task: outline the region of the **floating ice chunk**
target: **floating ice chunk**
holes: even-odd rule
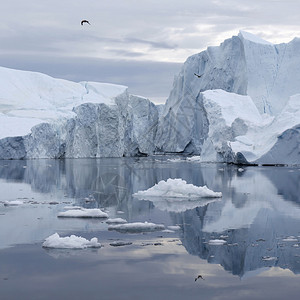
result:
[[[218,239],[212,239],[214,240],[209,240],[209,245],[222,245],[226,243],[226,240]]]
[[[60,237],[58,233],[56,233],[46,238],[44,244],[43,242],[43,247],[46,248],[70,249],[84,249],[89,247],[92,248],[99,248],[102,246],[101,245],[96,237],[92,238],[90,241],[82,237],[77,236],[73,235],[65,237]]]
[[[74,209],[68,210],[64,212],[60,212],[58,215],[58,217],[62,217],[81,218],[108,218],[108,214],[104,212],[99,209],[86,209],[83,208],[79,209]]]
[[[81,209],[84,207],[76,206],[66,206],[63,208],[67,210],[78,209],[76,210]]]
[[[122,218],[121,218],[110,218],[106,220],[106,223],[111,224],[123,224],[128,222],[124,219]]]
[[[131,242],[117,241],[115,241],[109,244],[112,246],[117,247],[121,246],[130,245],[133,243]]]
[[[242,168],[238,168],[238,172],[244,172],[244,169]]]
[[[167,159],[167,161],[172,162],[183,162],[183,160],[179,158],[175,158],[173,159]]]
[[[199,156],[193,156],[191,157],[187,157],[186,160],[192,162],[201,162],[201,157]]]
[[[4,201],[4,206],[16,206],[23,205],[24,203],[24,201],[18,200],[14,200],[10,201]]]
[[[167,228],[173,231],[176,231],[181,229],[181,227],[177,225],[173,226],[168,226]]]
[[[293,236],[289,236],[289,237],[283,239],[282,241],[287,242],[296,242],[299,240],[297,238]]]
[[[267,261],[277,260],[279,258],[276,257],[264,256],[263,255],[262,260]]]
[[[146,223],[138,222],[133,222],[135,223],[130,223],[114,225],[110,225],[108,226],[108,230],[115,230],[121,232],[125,232],[134,233],[143,232],[160,231],[165,229],[165,227],[163,224],[159,224],[144,222]]]
[[[170,178],[166,181],[162,180],[157,184],[147,190],[138,192],[132,195],[141,198],[145,196],[148,197],[158,197],[175,198],[196,199],[202,197],[222,197],[222,192],[215,192],[207,188],[207,186],[196,186],[192,184],[187,184],[186,180],[178,179],[172,179]]]

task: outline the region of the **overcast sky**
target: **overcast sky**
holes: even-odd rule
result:
[[[172,86],[174,75],[178,73],[182,64],[190,55],[200,52],[210,46],[218,45],[225,39],[238,34],[239,30],[246,30],[274,43],[288,42],[295,37],[300,37],[300,0],[150,0],[10,0],[1,2],[0,47],[0,66],[42,72],[52,76],[77,81],[85,80],[107,82],[127,85],[131,93],[145,96],[156,102],[164,102]],[[88,19],[92,25],[80,25],[81,19]]]

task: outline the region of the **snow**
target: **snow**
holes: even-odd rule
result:
[[[132,233],[147,232],[156,231],[160,231],[165,229],[165,227],[163,224],[159,224],[144,222],[134,222],[132,223],[121,224],[115,225],[110,225],[108,226],[108,230],[115,230],[117,231],[127,233],[125,232]]]
[[[149,189],[144,191],[140,191],[132,195],[139,198],[146,197],[160,197],[184,199],[196,199],[205,197],[206,198],[222,197],[222,192],[215,192],[207,188],[207,186],[199,187],[192,184],[188,184],[185,180],[179,178],[175,179],[168,178],[167,181],[162,180]]]
[[[46,248],[68,249],[76,249],[95,248],[99,248],[102,246],[101,245],[96,237],[92,238],[90,241],[82,237],[77,236],[73,235],[64,237],[60,237],[58,233],[56,233],[46,238],[43,244],[43,247]]]
[[[58,217],[81,218],[108,218],[108,214],[104,212],[99,209],[88,209],[82,208],[80,209],[74,209],[68,210],[64,212],[60,212],[58,215]]]

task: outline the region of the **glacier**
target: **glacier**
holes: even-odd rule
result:
[[[172,89],[165,105],[156,105],[146,98],[130,94],[126,86],[85,81],[77,83],[48,76],[40,73],[15,70],[0,67],[0,75],[2,82],[0,89],[0,159],[69,158],[82,158],[136,156],[163,154],[197,155],[200,162],[221,162],[241,164],[300,164],[300,38],[295,38],[291,42],[275,45],[247,32],[240,31],[238,35],[225,40],[220,46],[209,47],[205,50],[188,58],[183,65],[179,74],[175,76]]]

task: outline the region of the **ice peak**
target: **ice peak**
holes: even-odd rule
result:
[[[261,44],[269,45],[273,45],[272,43],[265,40],[251,33],[241,30],[240,31],[238,36],[243,39],[246,40],[256,43]]]

